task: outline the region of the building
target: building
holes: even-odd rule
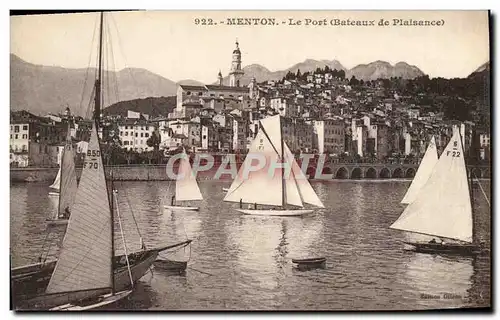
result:
[[[313,123],[314,127],[314,131],[316,135],[317,147],[318,153],[323,153],[334,154],[339,155],[345,153],[345,129],[344,122],[339,119],[327,119],[325,120],[314,120]]]
[[[127,119],[122,122],[118,124],[119,137],[122,142],[122,148],[128,151],[133,151],[141,153],[144,152],[152,151],[154,147],[150,147],[147,145],[147,141],[151,136],[155,130],[155,125],[144,119]]]
[[[201,110],[208,107],[215,109],[219,112],[225,109],[237,108],[248,109],[254,105],[253,101],[258,98],[258,90],[255,79],[246,87],[241,85],[241,80],[244,74],[241,64],[241,54],[238,42],[236,42],[236,48],[233,52],[231,67],[229,75],[229,86],[223,84],[223,79],[220,70],[217,76],[217,85],[179,85],[177,89],[176,109],[169,117],[191,117],[200,114]]]
[[[232,55],[232,61],[229,76],[229,86],[232,87],[240,87],[241,78],[243,77],[244,73],[241,66],[242,61],[241,60],[241,52],[239,48],[239,44],[237,40],[236,42],[236,47]]]
[[[282,116],[285,117],[298,117],[299,115],[299,109],[298,105],[295,104],[292,99],[283,97],[275,97],[270,99],[270,105],[272,109],[273,109]]]

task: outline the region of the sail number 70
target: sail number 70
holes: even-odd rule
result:
[[[87,167],[91,169],[98,169],[98,163],[96,162],[86,162]]]
[[[449,156],[451,152],[451,156],[454,157],[460,157],[460,152],[458,151],[447,151],[447,154],[445,155]]]

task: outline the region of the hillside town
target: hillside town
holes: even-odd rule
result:
[[[440,96],[410,95],[390,84],[405,81],[401,79],[383,79],[368,81],[346,78],[343,70],[318,69],[311,72],[288,73],[282,80],[258,82],[253,77],[249,84],[243,84],[242,55],[237,41],[232,56],[228,84],[219,70],[215,84],[178,86],[175,109],[164,116],[157,117],[127,109],[126,116],[102,113],[100,133],[103,143],[103,154],[107,164],[126,164],[164,163],[169,156],[183,147],[190,153],[203,152],[225,154],[230,153],[245,154],[259,129],[259,119],[278,114],[282,116],[284,137],[287,144],[297,156],[304,153],[325,154],[336,161],[366,162],[416,161],[423,156],[431,136],[435,137],[438,150],[442,150],[450,138],[454,127],[459,128],[469,161],[487,163],[490,158],[490,130],[488,124],[452,117],[437,108]],[[39,116],[23,111],[11,112],[10,139],[10,162],[12,167],[49,167],[58,165],[68,129],[75,144],[80,161],[85,153],[92,120],[74,116],[68,107],[64,114]]]

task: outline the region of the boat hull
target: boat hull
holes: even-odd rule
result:
[[[126,290],[124,291],[117,292],[113,294],[109,293],[98,297],[97,301],[85,304],[86,305],[77,305],[67,304],[52,308],[48,311],[81,311],[101,309],[105,307],[115,303],[129,296],[132,292],[132,290]]]
[[[157,259],[154,263],[155,268],[156,268],[167,271],[174,272],[178,272],[180,273],[186,270],[187,266],[187,261],[177,261],[166,259]]]
[[[164,205],[165,210],[166,209],[178,211],[199,211],[199,207],[182,206],[178,206]]]
[[[45,296],[44,293],[51,277],[57,261],[51,261],[44,264],[35,264],[12,269],[12,275],[11,286],[14,304],[16,309],[22,309],[26,310],[43,309],[59,306],[83,299],[88,298],[89,295],[93,297],[108,293],[109,289],[100,290],[90,293],[86,292]],[[147,251],[134,253],[128,255],[132,277],[134,283],[144,276],[158,256],[158,250],[155,249]],[[124,290],[130,287],[130,277],[126,263],[125,255],[115,257],[115,268],[114,273],[116,291]]]
[[[261,209],[263,210],[255,209],[235,209],[238,211],[245,214],[250,215],[272,216],[300,216],[306,214],[311,213],[315,210],[308,209],[286,210],[277,210]]]
[[[54,192],[52,191],[48,193],[49,196],[54,197],[59,197],[60,193],[59,195],[59,192]]]
[[[436,243],[414,242],[405,242],[404,243],[413,247],[413,251],[421,253],[438,254],[468,255],[474,255],[478,254],[480,250],[478,246],[471,244],[444,244]]]
[[[292,259],[292,263],[296,264],[296,268],[301,271],[303,271],[320,268],[326,268],[326,258],[324,257],[318,257],[320,258],[300,259]]]
[[[229,190],[229,188],[222,188],[223,193],[224,192],[228,192]]]
[[[63,225],[67,225],[69,220],[70,219],[47,219],[47,225],[52,226]]]

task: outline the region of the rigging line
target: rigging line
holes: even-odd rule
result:
[[[116,98],[115,102],[119,102],[118,80],[118,74],[115,63],[115,59],[114,54],[111,28],[110,24],[107,25],[108,29],[109,40],[108,42],[111,59],[113,73],[112,74],[114,78],[114,86]],[[111,93],[111,89],[110,87],[110,91]]]
[[[131,205],[130,202],[126,188],[124,188],[125,200],[126,198],[127,203],[131,213],[135,226],[139,236],[139,240],[142,248],[145,249],[145,245],[144,244],[142,235],[139,228]]]
[[[488,198],[479,180],[475,174],[476,173],[473,173],[474,177],[475,177],[482,192],[484,197],[485,197],[485,199],[489,206],[491,206]],[[472,186],[471,187],[472,189]]]
[[[96,20],[94,26],[94,30],[90,48],[89,53],[89,57],[85,74],[85,76],[82,94],[81,99],[79,106],[80,110],[82,107],[86,89],[87,88],[88,76],[90,70],[92,53],[92,49],[94,46],[95,37],[99,18],[100,17],[96,16]],[[83,114],[87,116],[89,106],[87,109]],[[91,96],[91,98],[93,94],[92,92]]]
[[[126,241],[123,233],[123,229],[121,221],[120,212],[118,205],[117,196],[116,198],[117,191],[113,190],[113,196],[116,206],[115,206],[119,223],[120,231],[123,243],[125,256],[129,275],[132,288],[134,285],[130,265],[128,257]]]
[[[120,50],[121,53],[125,62],[125,65],[127,66],[129,65],[123,50],[123,46],[121,40],[120,34],[119,33],[119,29],[117,26],[116,22],[112,16],[110,15],[112,21],[115,26],[115,28],[117,32],[118,43]],[[132,80],[134,87],[137,88],[137,84],[134,77],[131,72],[130,68],[126,68]]]

